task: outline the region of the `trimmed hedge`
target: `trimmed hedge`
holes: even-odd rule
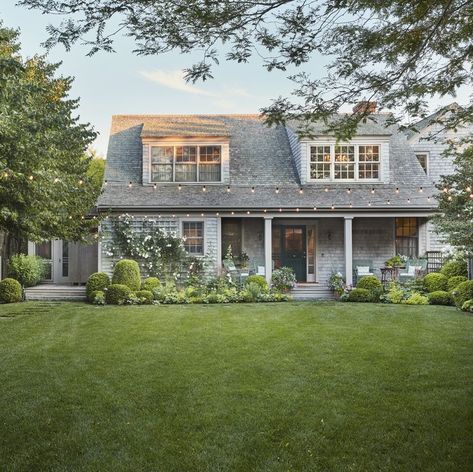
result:
[[[140,300],[142,304],[152,304],[154,297],[152,292],[148,290],[140,290],[136,292],[136,297]]]
[[[120,305],[124,303],[126,299],[130,297],[133,291],[127,286],[123,284],[112,284],[105,290],[105,300],[107,304]]]
[[[451,305],[452,303],[452,297],[450,293],[446,291],[435,291],[428,294],[427,297],[429,301],[429,304],[434,305]]]
[[[357,283],[356,287],[359,288],[366,289],[373,292],[377,292],[382,291],[383,287],[381,282],[376,276],[372,275],[368,275],[361,278],[360,279]]]
[[[160,286],[161,284],[160,280],[156,277],[149,277],[145,279],[144,279],[141,285],[141,290],[146,290],[151,292],[156,288]]]
[[[91,303],[95,297],[93,292],[100,291],[104,292],[106,288],[110,285],[110,278],[106,273],[102,272],[97,272],[90,275],[87,281],[86,286],[86,294],[87,298]]]
[[[445,263],[441,268],[440,272],[448,278],[456,276],[462,276],[467,277],[468,273],[467,265],[466,261],[459,260],[455,260]]]
[[[7,272],[9,277],[17,281],[25,287],[29,287],[37,285],[40,282],[44,275],[45,268],[43,260],[39,256],[35,256],[20,254],[18,254],[11,257],[8,263],[8,268]]]
[[[372,292],[367,289],[357,287],[349,292],[348,299],[348,301],[353,302],[371,302],[372,300]]]
[[[446,275],[440,273],[434,272],[426,275],[423,280],[424,287],[427,292],[443,291],[447,291],[448,279]]]
[[[473,298],[472,300],[468,300],[462,305],[461,309],[466,312],[473,313]]]
[[[455,304],[458,308],[462,308],[463,304],[467,301],[473,299],[473,280],[469,280],[461,283],[456,288],[453,293],[454,300]]]
[[[22,295],[22,288],[20,284],[17,280],[10,278],[4,278],[0,283],[0,302],[7,303],[14,303],[21,302],[23,298]]]
[[[467,277],[463,276],[454,276],[454,277],[449,278],[447,287],[449,291],[453,291],[459,284],[465,281],[467,281]]]
[[[139,267],[136,261],[127,259],[123,259],[116,263],[113,273],[112,280],[112,284],[116,284],[125,285],[133,291],[137,291],[141,289],[141,279]]]
[[[251,275],[246,278],[245,283],[247,285],[254,283],[258,284],[263,292],[268,292],[269,288],[269,286],[264,276],[260,275]]]

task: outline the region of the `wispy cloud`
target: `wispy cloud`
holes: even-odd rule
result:
[[[155,82],[166,87],[188,93],[198,95],[213,97],[217,95],[203,89],[190,84],[185,81],[181,70],[176,70],[168,71],[160,70],[146,71],[143,70],[139,72],[143,77],[150,81]]]

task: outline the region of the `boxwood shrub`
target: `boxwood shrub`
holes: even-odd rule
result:
[[[9,277],[14,279],[19,282],[21,286],[28,287],[35,286],[40,282],[44,275],[44,263],[41,257],[21,254],[18,254],[11,257],[8,263],[8,268],[7,272]]]
[[[356,287],[362,289],[368,290],[371,294],[372,301],[379,301],[380,296],[383,292],[383,288],[382,284],[376,276],[372,275],[370,276],[365,276],[360,279],[357,283]]]
[[[132,294],[132,290],[127,286],[123,284],[112,284],[108,286],[105,292],[105,300],[107,304],[120,305],[124,303]]]
[[[454,260],[444,264],[439,272],[449,278],[456,276],[462,276],[467,277],[468,273],[467,265],[466,261],[462,260]]]
[[[22,288],[20,284],[17,280],[10,278],[4,278],[0,283],[0,302],[5,303],[14,303],[22,301]]]
[[[453,292],[453,295],[455,304],[458,308],[462,308],[463,304],[467,301],[473,299],[473,280],[471,280],[460,283]]]
[[[446,291],[435,291],[428,294],[427,297],[429,301],[429,304],[434,305],[451,305],[452,303],[452,297],[450,293]]]
[[[140,290],[141,286],[141,280],[139,267],[137,262],[133,260],[127,259],[123,259],[116,263],[113,273],[112,280],[112,284],[116,284],[125,285],[131,289],[131,291],[136,291]]]
[[[269,286],[264,276],[260,275],[252,275],[248,276],[245,282],[246,286],[252,283],[256,283],[260,286],[262,291],[266,293],[267,292],[269,291]]]
[[[141,285],[141,290],[146,290],[152,292],[155,288],[160,286],[161,284],[160,280],[156,277],[149,277],[145,279],[144,279]]]
[[[357,287],[349,292],[348,299],[348,301],[353,302],[371,302],[372,300],[372,293],[370,290],[363,288],[359,288]]]
[[[87,298],[91,303],[94,299],[93,292],[100,291],[104,292],[106,288],[110,285],[110,278],[106,273],[102,272],[97,272],[90,275],[87,281],[86,286],[86,294]]]
[[[427,292],[443,291],[447,291],[448,280],[447,276],[440,273],[434,272],[426,275],[423,280],[424,288]]]
[[[468,300],[462,305],[461,309],[466,312],[473,313],[473,298],[472,300]]]
[[[154,297],[152,292],[148,290],[140,290],[136,292],[136,296],[140,301],[143,304],[152,304],[153,302]]]
[[[449,291],[453,291],[459,284],[465,281],[467,281],[467,277],[463,276],[454,276],[450,278],[449,278],[447,287]]]

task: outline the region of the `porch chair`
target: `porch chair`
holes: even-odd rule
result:
[[[237,280],[240,283],[242,283],[246,277],[247,278],[250,274],[249,273],[249,269],[237,269],[233,261],[233,260],[224,259],[226,260],[223,260],[223,265],[225,269],[230,275],[233,279]]]
[[[416,260],[413,259],[406,262],[406,270],[399,273],[399,280],[401,283],[413,280],[417,277],[425,272],[427,265],[427,261],[422,259]]]
[[[374,274],[372,267],[372,261],[366,260],[355,260],[353,261],[354,273],[354,278],[355,286],[359,279],[365,276],[375,275]]]

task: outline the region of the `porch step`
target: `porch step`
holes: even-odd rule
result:
[[[73,286],[46,284],[25,288],[25,295],[27,300],[86,300],[86,291],[84,286]]]
[[[330,300],[334,299],[332,291],[327,287],[323,285],[313,284],[297,284],[291,291],[291,296],[296,300],[302,300],[321,299]]]

